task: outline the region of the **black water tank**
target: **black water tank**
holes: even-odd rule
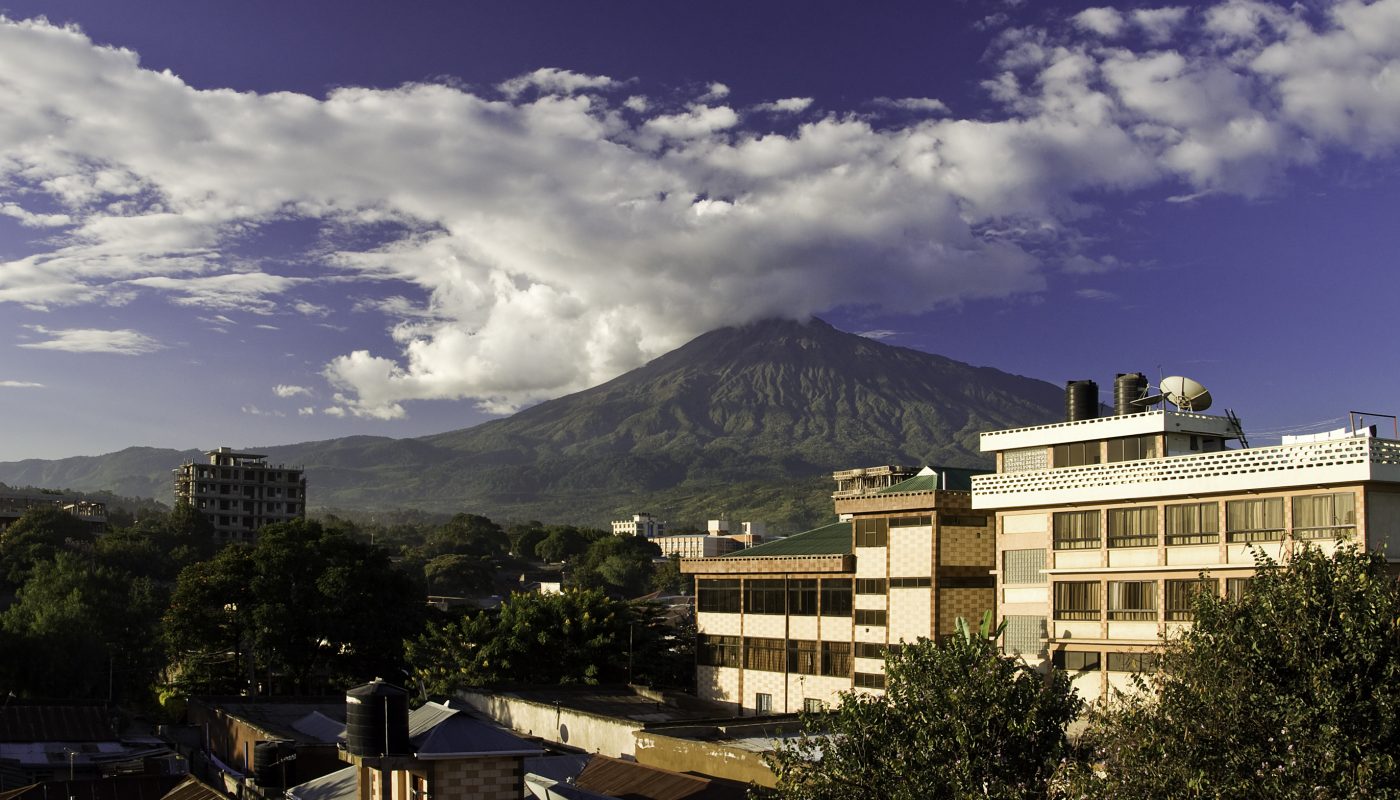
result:
[[[284,777],[291,765],[281,760],[293,754],[292,743],[284,740],[259,741],[253,747],[253,770],[254,780],[257,785],[264,788],[285,788]]]
[[[1080,380],[1066,382],[1066,421],[1072,421],[1097,418],[1098,414],[1098,387],[1095,381],[1089,380]]]
[[[1145,410],[1143,407],[1135,406],[1132,402],[1146,396],[1148,385],[1146,377],[1141,373],[1118,373],[1115,380],[1114,399],[1114,415],[1122,415],[1138,413]]]
[[[347,748],[351,754],[360,756],[407,755],[411,753],[408,734],[408,692],[404,689],[377,679],[373,682],[350,689],[347,693]]]

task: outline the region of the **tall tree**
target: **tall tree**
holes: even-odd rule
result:
[[[94,538],[89,526],[63,510],[49,506],[31,508],[0,533],[0,594],[5,590],[13,592],[25,583],[36,566],[43,563],[52,562],[57,554],[64,551],[85,551],[91,548]]]
[[[1043,677],[1020,661],[999,654],[988,616],[978,633],[959,620],[960,633],[939,645],[923,638],[886,658],[887,689],[881,696],[847,691],[834,711],[801,715],[802,736],[779,745],[768,760],[778,779],[777,795],[795,800],[954,798],[1025,798],[1045,795],[1056,766],[1068,748],[1065,727],[1082,705],[1063,672]]]
[[[1093,715],[1085,743],[1089,760],[1070,771],[1068,784],[1076,796],[1125,797],[1202,797],[1339,798],[1400,796],[1400,591],[1383,557],[1346,545],[1331,555],[1306,547],[1283,566],[1264,558],[1246,590],[1236,599],[1203,592],[1196,597],[1192,628],[1171,642],[1139,694],[1122,698]]]

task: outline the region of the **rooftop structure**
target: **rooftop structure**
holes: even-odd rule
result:
[[[997,610],[1007,624],[1004,647],[1032,661],[1075,671],[1080,692],[1092,698],[1131,688],[1130,675],[1150,663],[1163,638],[1190,621],[1191,597],[1197,591],[1240,592],[1254,571],[1258,553],[1282,561],[1300,545],[1332,550],[1345,540],[1400,556],[1400,441],[1376,438],[1370,426],[1266,447],[1248,447],[1241,424],[1231,411],[1220,417],[1183,409],[1139,410],[1139,404],[1116,403],[1114,416],[1087,416],[1058,423],[983,433],[982,449],[996,456],[997,473],[972,478],[972,508],[997,515]]]
[[[306,518],[306,480],[302,468],[268,464],[266,455],[238,452],[226,447],[206,452],[208,464],[185,463],[173,470],[176,502],[185,502],[208,518],[221,540],[251,541],[257,530],[265,525]]]
[[[105,504],[77,497],[43,494],[13,494],[0,497],[0,532],[31,509],[51,507],[67,513],[82,522],[95,534],[100,534],[106,531],[107,516]]]

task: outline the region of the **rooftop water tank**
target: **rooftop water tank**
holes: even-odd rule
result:
[[[349,689],[346,696],[347,708],[346,726],[347,748],[350,753],[361,756],[400,755],[411,754],[408,732],[408,692],[402,688],[377,679],[373,682]]]
[[[1066,382],[1066,421],[1073,421],[1091,419],[1098,417],[1098,387],[1095,381],[1089,380],[1079,380]]]

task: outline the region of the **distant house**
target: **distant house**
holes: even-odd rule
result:
[[[185,766],[164,742],[154,736],[124,735],[118,732],[114,719],[103,706],[63,705],[28,705],[9,703],[0,708],[0,791],[53,781],[75,782],[120,776],[151,775],[180,775]]]
[[[655,519],[650,513],[642,512],[633,515],[630,520],[618,520],[611,523],[614,535],[625,536],[638,536],[649,539],[664,535],[668,523]]]
[[[306,518],[306,478],[302,468],[268,464],[266,455],[237,452],[226,446],[207,452],[208,464],[188,462],[173,469],[176,502],[185,502],[209,520],[221,541],[252,541],[257,529],[270,524]]]
[[[0,496],[0,531],[4,530],[27,512],[36,508],[53,508],[66,512],[86,525],[91,533],[100,534],[106,531],[107,516],[105,504],[74,496],[42,494],[11,494]]]

